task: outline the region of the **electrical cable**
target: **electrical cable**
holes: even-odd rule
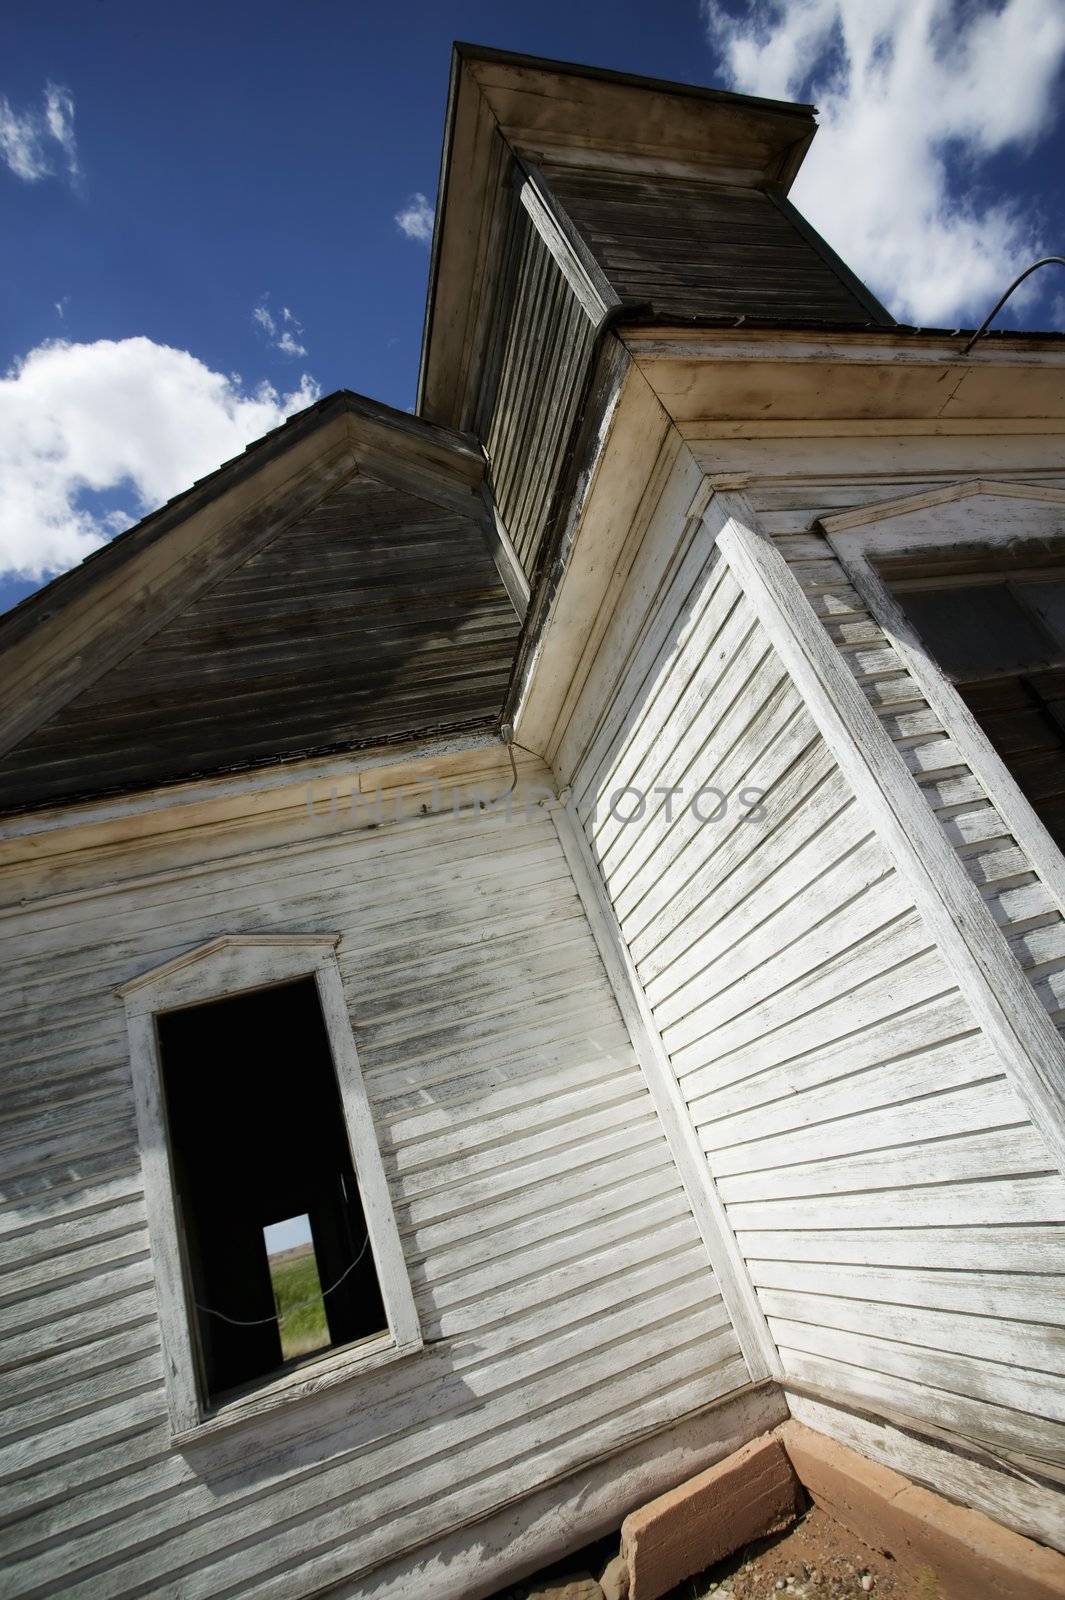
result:
[[[257,1327],[276,1322],[279,1326],[284,1324],[285,1316],[277,1314],[260,1319],[248,1320],[235,1319],[215,1309],[196,1302],[196,1309],[235,1327]],[[340,1286],[361,1261],[369,1244],[368,1233],[359,1254],[329,1288],[319,1291],[322,1301]],[[287,1317],[316,1303],[317,1297],[312,1297],[289,1308]]]
[[[964,347],[961,354],[966,355],[979,338],[984,335],[992,321],[1019,285],[1031,274],[1039,268],[1048,264],[1059,264],[1065,266],[1065,256],[1052,255],[1033,262],[1015,278]]]

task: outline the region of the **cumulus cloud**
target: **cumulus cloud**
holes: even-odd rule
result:
[[[287,306],[282,307],[279,317],[271,312],[268,305],[269,295],[266,295],[254,309],[252,315],[255,321],[274,347],[287,355],[301,357],[307,354],[306,348],[297,337],[303,333],[303,326]]]
[[[42,109],[17,112],[5,95],[0,97],[0,157],[17,177],[31,183],[55,175],[63,168],[72,182],[78,178],[79,170],[74,125],[74,102],[69,90],[50,81],[44,89]]]
[[[248,390],[237,376],[217,373],[187,352],[139,337],[83,344],[55,341],[36,347],[0,380],[0,572],[38,579],[73,565],[133,520],[106,500],[131,503],[139,516],[148,513],[318,397],[318,385],[305,374],[295,390],[283,395],[266,383]]]
[[[408,238],[426,243],[432,239],[434,220],[434,210],[424,193],[416,192],[408,200],[405,206],[395,215],[394,220],[401,232]]]
[[[749,0],[738,14],[715,0],[702,0],[709,39],[734,88],[755,94],[817,101],[821,125],[792,193],[797,206],[903,321],[948,325],[984,314],[1014,275],[1035,256],[1048,252],[1040,219],[1007,200],[989,197],[978,188],[982,164],[1005,151],[1026,152],[1049,130],[1055,117],[1055,89],[1065,57],[1065,9],[1060,0],[976,0]]]

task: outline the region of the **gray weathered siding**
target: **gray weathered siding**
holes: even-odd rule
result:
[[[890,319],[789,204],[751,187],[728,187],[699,176],[672,176],[556,165],[547,168],[550,187],[586,241],[619,298],[646,320],[665,323],[729,317],[848,323],[889,323]]]
[[[991,1442],[1065,1460],[1065,1187],[883,850],[730,571],[702,528],[669,515],[651,522],[570,724],[560,731],[557,760],[591,845],[789,1377]],[[1022,960],[1031,939],[1057,938],[1038,887],[1017,879],[1018,861],[976,797],[959,810],[944,793],[945,825],[959,831],[997,919],[1011,927]],[[653,796],[642,824],[623,826],[609,812],[618,788],[681,785],[688,796],[701,784],[714,784],[733,798],[723,820],[698,825],[677,800],[670,823],[662,796]],[[834,581],[804,538],[792,550],[823,595]],[[735,796],[747,784],[765,792],[765,820],[747,821]],[[1053,987],[1055,974],[1036,967],[1032,976]]]
[[[141,788],[225,769],[451,728],[492,724],[502,706],[518,629],[517,618],[489,555],[480,502],[470,493],[467,513],[358,473],[205,592],[0,759],[0,811],[92,794]]]
[[[5,1413],[0,1466],[6,1592],[25,1594],[290,1597],[355,1580],[360,1573],[742,1386],[747,1374],[549,818],[527,819],[436,815],[369,830],[299,817],[64,862],[47,875],[12,878],[3,919],[3,1049],[0,1352]],[[340,965],[428,1348],[416,1356],[184,1450],[170,1447],[122,1014],[113,986],[214,935],[242,930],[343,931]]]
[[[840,509],[922,492],[971,476],[978,468],[997,479],[1064,485],[1056,440],[1018,437],[969,442],[897,441],[889,437],[823,447],[813,443],[784,446],[780,473],[773,473],[775,450],[762,451],[762,471],[747,491],[762,527],[773,536],[802,589],[896,744],[971,878],[981,890],[1034,988],[1061,1031],[1065,1029],[1065,921],[1057,904],[986,794],[886,635],[849,582],[826,538],[813,527],[819,517]],[[912,470],[900,474],[896,463],[908,455]]]

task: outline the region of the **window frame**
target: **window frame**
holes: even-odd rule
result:
[[[163,1345],[167,1402],[173,1440],[180,1443],[269,1412],[419,1351],[423,1338],[349,1016],[336,952],[341,934],[223,935],[135,978],[115,990],[125,1007],[150,1247]],[[202,1393],[198,1372],[191,1287],[181,1236],[166,1119],[161,1058],[155,1017],[159,1013],[220,1000],[308,977],[314,979],[336,1074],[348,1139],[388,1325],[387,1332],[352,1346],[329,1350],[236,1396],[211,1403]]]
[[[965,701],[948,672],[929,652],[879,570],[882,561],[903,555],[935,554],[941,559],[954,551],[968,563],[976,552],[986,553],[989,568],[1007,551],[1027,543],[1044,546],[1058,541],[1065,556],[1065,491],[1048,486],[969,479],[923,494],[869,504],[852,511],[822,517],[817,523],[855,589],[885,633],[959,753],[960,761],[969,767],[1037,873],[1065,915],[1065,857]],[[937,582],[949,587],[950,574],[937,575]]]

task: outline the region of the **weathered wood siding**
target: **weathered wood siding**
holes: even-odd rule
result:
[[[5,1412],[0,1457],[5,1592],[15,1594],[293,1597],[352,1582],[364,1571],[667,1424],[746,1382],[746,1370],[549,818],[452,815],[443,813],[371,829],[304,815],[74,859],[4,881],[3,1046],[0,1345]],[[340,965],[427,1345],[423,1353],[180,1451],[170,1447],[122,1011],[113,986],[219,933],[243,930],[343,931]]]
[[[981,471],[1000,479],[1065,485],[1057,438],[979,438],[972,441],[898,440],[888,437],[832,443],[811,440],[742,448],[748,466],[762,465],[747,494],[763,528],[772,534],[796,578],[897,746],[972,879],[981,889],[1022,967],[1059,1028],[1065,1032],[1065,924],[1058,903],[1014,838],[890,642],[849,582],[826,538],[814,528],[818,518],[833,511],[936,488]],[[729,446],[714,448],[727,459]],[[897,470],[908,458],[910,470]]]
[[[476,430],[485,441],[496,507],[527,580],[533,581],[540,548],[550,523],[566,460],[566,454],[592,359],[595,329],[589,315],[571,288],[525,208],[515,199],[505,263],[500,275],[493,334]]]
[[[0,809],[15,809],[101,791],[146,787],[203,773],[326,749],[414,736],[423,731],[486,724],[499,717],[519,624],[488,551],[479,508],[467,514],[357,474],[195,601],[0,760]]]
[[[727,186],[700,178],[556,166],[546,169],[550,187],[586,241],[619,298],[648,321],[685,323],[694,319],[735,317],[889,324],[891,320],[788,203],[756,188]]]
[[[682,522],[699,474],[683,468],[644,538],[571,720],[559,733],[556,761],[589,840],[789,1377],[989,1442],[1065,1460],[1065,1187],[925,927],[727,565],[701,525]],[[1050,960],[1031,968],[1035,981],[1055,987],[1059,933],[1040,890],[980,798],[948,786],[938,798],[997,919],[1010,927],[1021,959]],[[813,510],[804,485],[785,512],[776,488],[758,496],[831,617],[840,583],[796,524]],[[936,732],[870,660],[869,690],[934,778]],[[732,797],[721,819],[700,824],[684,803],[704,783]],[[649,796],[646,816],[628,826],[611,815],[611,799],[624,785]],[[764,792],[764,817],[749,820],[737,793],[748,786]],[[660,788],[679,785],[671,821]],[[847,600],[837,625],[861,622]]]

